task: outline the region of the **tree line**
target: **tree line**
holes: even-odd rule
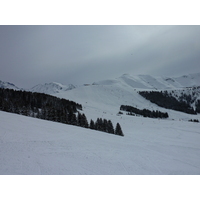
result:
[[[140,115],[144,117],[155,118],[167,118],[169,117],[167,112],[165,113],[161,112],[157,110],[155,111],[151,111],[147,109],[143,109],[141,110],[132,106],[125,105],[121,105],[120,110],[125,111],[129,112],[128,113],[128,115],[134,115],[132,116],[139,115]]]
[[[43,119],[61,122],[68,123],[72,122],[73,114],[77,112],[77,110],[82,110],[82,105],[65,99],[61,99],[56,97],[41,93],[22,91],[17,91],[10,89],[6,89],[0,88],[0,109],[3,111],[15,113],[24,115]]]
[[[110,120],[99,118],[95,121],[91,119],[89,124],[88,121],[84,113],[81,114],[79,111],[76,117],[76,115],[73,116],[73,121],[72,125],[81,126],[79,127],[89,128],[95,130],[101,131],[104,132],[121,136],[124,136],[123,132],[119,123],[117,123],[115,129],[114,129],[112,121]]]
[[[145,98],[153,103],[157,104],[157,105],[165,108],[174,110],[179,111],[190,114],[197,114],[197,112],[200,112],[199,107],[200,104],[196,103],[196,108],[194,111],[194,108],[190,106],[191,102],[191,98],[192,99],[190,95],[182,95],[178,100],[169,93],[166,91],[162,92],[164,91],[158,92],[160,91],[140,91],[139,94]]]
[[[97,118],[96,122],[95,123],[92,119],[90,122],[90,129],[92,129],[105,132],[112,134],[118,135],[120,136],[124,136],[123,132],[119,123],[117,123],[115,129],[114,128],[112,123],[111,120],[101,119],[103,118]]]
[[[195,122],[199,123],[199,120],[197,119],[191,119],[187,121],[191,122]]]
[[[62,99],[49,95],[41,93],[34,92],[20,91],[16,91],[12,89],[8,89],[0,88],[0,110],[4,111],[23,115],[41,119],[53,121],[82,127],[101,131],[109,133],[123,136],[123,131],[120,132],[121,127],[118,123],[114,131],[113,127],[112,122],[109,120],[98,118],[95,123],[92,119],[89,125],[86,117],[83,112],[81,115],[82,105],[75,102],[64,99]]]

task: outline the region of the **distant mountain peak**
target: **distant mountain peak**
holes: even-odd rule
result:
[[[93,85],[103,85],[124,84],[133,88],[144,89],[172,89],[190,87],[200,86],[200,73],[186,75],[178,77],[166,77],[147,75],[135,75],[127,74],[127,73],[115,79],[105,80],[93,83],[95,84]]]
[[[71,84],[65,85],[64,85],[60,83],[54,82],[49,82],[51,83],[39,84],[35,86],[30,89],[31,92],[36,92],[48,94],[53,94],[58,93],[64,91],[70,90],[75,88],[75,86]]]
[[[10,89],[19,90],[21,89],[19,88],[12,83],[9,82],[5,82],[0,80],[0,88]]]

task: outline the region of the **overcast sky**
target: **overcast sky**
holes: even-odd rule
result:
[[[55,81],[64,84],[72,83],[77,84],[91,83],[95,81],[118,77],[127,72],[132,75],[145,74],[160,76],[177,76],[192,73],[200,72],[200,26],[105,26],[68,26],[0,26],[0,80],[11,82],[15,84],[19,87],[29,88],[41,83],[51,82]]]

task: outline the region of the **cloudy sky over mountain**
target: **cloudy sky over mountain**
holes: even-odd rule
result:
[[[0,26],[0,80],[13,82],[20,87],[31,87],[37,84],[42,83],[55,81],[65,84],[69,83],[76,84],[92,83],[92,82],[105,79],[118,77],[125,73],[129,73],[133,75],[144,74],[167,76],[177,76],[192,73],[200,72],[200,26],[99,26],[68,26]]]

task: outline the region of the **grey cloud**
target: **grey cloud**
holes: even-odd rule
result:
[[[165,75],[176,76],[186,73],[194,73],[199,71],[200,35],[200,26],[0,26],[0,61],[0,79],[13,82],[22,87],[30,87],[36,84],[41,83],[55,81],[65,84],[69,83],[80,84],[119,76],[124,73],[139,74]]]

